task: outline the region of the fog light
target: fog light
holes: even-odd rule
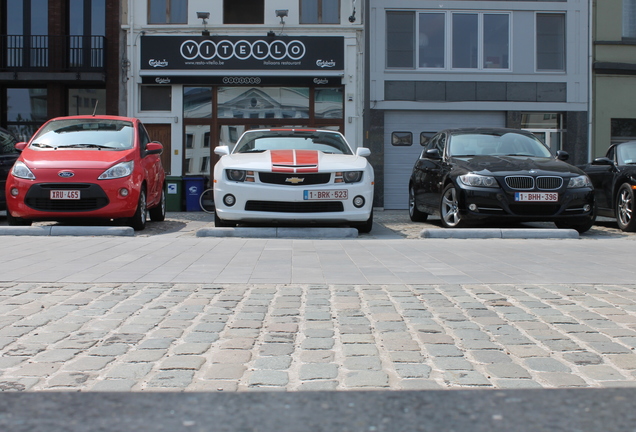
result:
[[[19,192],[18,188],[11,188],[10,193],[13,197],[14,197],[18,196]]]
[[[126,197],[130,194],[129,193],[128,189],[124,188],[123,188],[119,190],[119,192],[120,196],[125,197]]]
[[[364,197],[360,196],[356,196],[353,200],[353,204],[356,208],[360,208],[364,206],[365,202],[365,201]]]
[[[234,196],[230,194],[226,195],[225,195],[223,199],[224,204],[229,207],[233,206],[235,204],[236,200]]]
[[[591,210],[591,206],[589,204],[585,204],[583,208],[585,212],[589,212]]]
[[[470,204],[468,208],[469,208],[470,211],[476,212],[478,209],[477,205],[473,203],[474,204]]]

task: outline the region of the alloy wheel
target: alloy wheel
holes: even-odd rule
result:
[[[445,226],[450,227],[456,227],[460,224],[461,220],[459,212],[459,206],[457,196],[457,192],[454,186],[450,186],[445,189],[442,197],[441,208],[441,214],[442,220]]]

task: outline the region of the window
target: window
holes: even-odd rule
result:
[[[344,96],[342,88],[315,88],[315,118],[331,118],[342,119],[344,114]]]
[[[186,24],[187,20],[188,0],[148,0],[148,24]]]
[[[171,86],[158,86],[142,85],[140,95],[140,107],[141,111],[169,111],[172,109],[171,102]]]
[[[457,13],[432,11],[419,13],[416,22],[414,12],[387,12],[387,68],[412,68],[416,63],[418,68],[435,69],[471,69],[475,70],[494,69],[510,70],[510,13],[456,12]],[[417,52],[413,48],[417,41]]]
[[[300,24],[340,24],[340,0],[300,0]]]
[[[509,69],[509,22],[510,18],[508,14],[457,13],[453,13],[452,18],[452,67],[463,69]]]
[[[106,9],[105,0],[70,0],[69,15],[69,32],[70,36],[69,43],[69,61],[72,66],[80,67],[84,66],[97,67],[104,67],[104,39],[106,35]]]
[[[537,71],[565,71],[565,14],[538,14],[536,20]]]
[[[387,12],[387,55],[386,62],[388,68],[413,68],[415,64],[414,60],[415,54],[414,44],[415,34],[415,14],[412,12]]]
[[[7,120],[7,129],[20,141],[27,141],[44,122],[48,120],[47,111],[47,88],[6,88]]]
[[[68,115],[90,115],[94,113],[98,115],[106,115],[106,89],[68,89]]]
[[[264,24],[264,0],[243,0],[239,1],[235,0],[223,0],[223,12],[224,24]]]
[[[623,29],[622,34],[624,38],[636,38],[636,0],[623,0],[623,10],[622,14],[623,22]]]
[[[393,132],[391,136],[391,142],[393,146],[411,146],[413,142],[413,136],[411,132]]]
[[[446,36],[445,31],[445,13],[421,13],[419,17],[419,66],[423,68],[445,68],[445,40]]]
[[[48,9],[48,0],[24,0],[20,1],[0,2],[5,4],[0,9],[0,16],[3,21],[0,26],[6,29],[6,45],[3,49],[3,56],[6,56],[6,65],[13,67],[45,67],[49,65],[48,27],[49,14]]]

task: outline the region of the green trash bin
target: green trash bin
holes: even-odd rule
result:
[[[166,194],[166,211],[173,212],[179,212],[183,210],[182,206],[183,196],[183,179],[179,176],[166,176],[166,183],[167,187]]]

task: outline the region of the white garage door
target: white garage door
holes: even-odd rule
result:
[[[385,165],[384,208],[389,209],[408,209],[408,183],[413,166],[422,150],[420,144],[420,133],[425,132],[436,132],[444,129],[466,127],[505,127],[505,112],[434,112],[412,111],[396,111],[385,113],[385,135],[384,139]],[[413,136],[413,144],[409,146],[392,146],[391,141],[391,132],[411,132]]]

